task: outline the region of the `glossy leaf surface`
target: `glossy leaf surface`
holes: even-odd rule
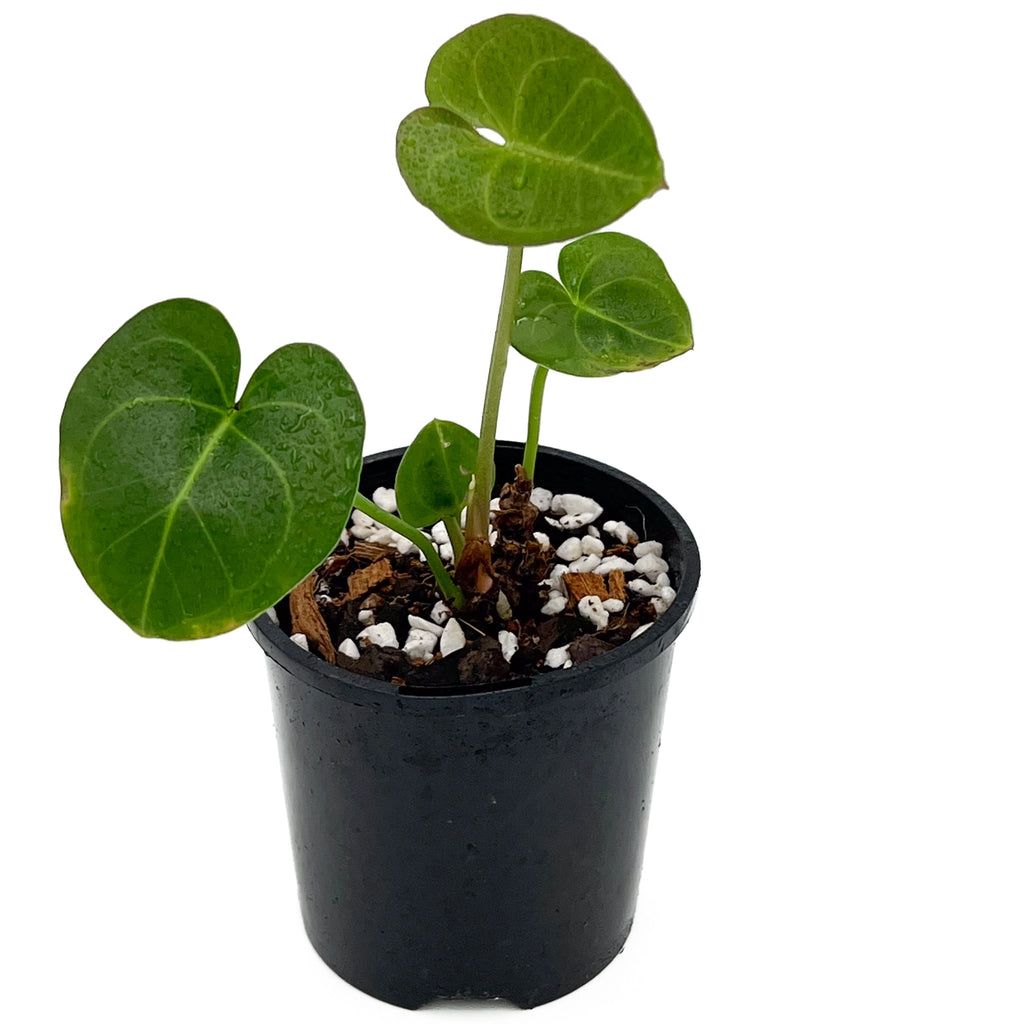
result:
[[[686,352],[694,346],[688,308],[657,254],[641,241],[623,234],[610,232],[587,236],[562,248],[558,265],[562,283],[546,273],[526,270],[521,277],[511,344],[524,356],[550,369],[577,376],[605,376],[647,368]]]
[[[60,445],[63,525],[68,544],[81,571],[103,602],[140,634],[178,640],[213,635],[246,623],[282,597],[331,551],[347,520],[361,466],[364,420],[360,398],[347,372],[330,352],[313,344],[288,345],[273,352],[257,369],[236,405],[240,358],[237,341],[229,324],[215,308],[195,300],[175,299],[149,307],[132,318],[101,347],[75,380],[62,415]]]
[[[396,474],[396,500],[402,520],[417,528],[429,527],[447,516],[458,516],[464,506],[477,458],[478,439],[471,431],[453,422],[435,419],[421,430],[405,452]]]
[[[425,88],[430,106],[412,112],[398,130],[397,155],[400,170],[414,196],[457,232],[484,242],[506,245],[534,245],[569,239],[605,226],[664,185],[664,171],[651,125],[631,90],[605,58],[592,45],[553,22],[535,16],[505,15],[476,24],[444,44],[430,61]],[[501,135],[504,146],[480,135],[476,128],[487,128]]]

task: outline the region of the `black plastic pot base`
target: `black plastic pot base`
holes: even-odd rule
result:
[[[636,480],[591,461],[542,448],[537,475],[547,486],[593,496],[605,506],[607,518],[625,518],[661,540],[677,584],[678,599],[646,633],[599,658],[514,688],[435,695],[409,694],[391,684],[332,666],[302,650],[264,616],[250,627],[266,653],[303,918],[311,943],[328,966],[357,989],[398,1007],[419,1008],[442,998],[501,999],[527,1009],[568,994],[598,975],[622,950],[634,916],[674,641],[689,616],[699,573],[699,556],[691,532],[671,507]],[[393,477],[400,452],[366,459],[362,489],[366,493]],[[498,474],[519,456],[518,447],[499,448]]]
[[[365,994],[401,1008],[411,1010],[425,1010],[445,1008],[454,1004],[460,1007],[519,1010],[528,1010],[550,1003],[570,994],[596,978],[616,959],[622,949],[603,963],[590,965],[587,971],[573,978],[571,983],[539,988],[535,986],[513,989],[505,986],[498,995],[489,990],[479,990],[469,987],[462,990],[435,992],[427,986],[418,990],[405,978],[396,986],[392,995],[388,995],[380,988],[367,988],[348,978],[345,965],[332,964],[318,947],[317,940],[307,929],[307,936],[324,964],[344,981]]]

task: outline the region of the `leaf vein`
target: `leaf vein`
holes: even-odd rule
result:
[[[618,320],[603,314],[583,304],[578,304],[579,313],[585,313],[597,319],[623,329],[637,337],[665,347],[673,347],[671,340],[646,333]],[[579,315],[574,320],[574,330],[576,330]]]
[[[291,533],[294,516],[294,498],[292,486],[284,470],[277,461],[263,447],[232,423],[231,427],[233,431],[253,448],[265,459],[274,471],[280,481],[284,495],[286,519],[285,526],[281,533],[279,542],[273,553],[266,560],[266,564],[272,563],[278,556],[286,544]]]
[[[162,395],[155,394],[132,398],[111,410],[95,427],[86,444],[83,454],[83,462],[89,460],[93,448],[99,436],[108,424],[119,415],[141,405],[157,404],[165,402],[189,405],[224,415],[226,410],[210,404],[184,396]]]
[[[215,555],[220,565],[232,595],[239,592],[234,585],[230,571],[200,511],[190,497],[186,501]]]
[[[166,509],[166,520],[156,555],[148,579],[140,616],[140,628],[145,629],[159,568],[164,559],[170,535],[179,507],[188,496],[198,476],[209,460],[224,434],[230,426],[235,413],[233,409],[212,432],[185,479],[178,493]]]

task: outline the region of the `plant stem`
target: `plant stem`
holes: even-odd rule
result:
[[[443,597],[457,608],[461,608],[465,600],[463,593],[449,574],[435,548],[428,538],[396,516],[382,509],[369,499],[357,491],[354,500],[354,506],[372,519],[409,540],[419,548],[436,579]]]
[[[523,467],[526,475],[529,479],[533,480],[535,470],[541,420],[541,412],[545,385],[548,373],[548,368],[537,364],[532,382],[530,399],[527,438],[524,450]]]
[[[461,554],[464,546],[464,540],[461,525],[458,516],[453,515],[443,517],[443,521],[452,547],[455,561],[457,561]]]
[[[489,368],[482,418],[474,487],[471,494],[467,515],[466,539],[474,538],[486,541],[489,533],[489,513],[490,497],[493,486],[492,476],[499,406],[511,337],[513,318],[522,263],[523,247],[511,245],[507,251],[503,285]]]

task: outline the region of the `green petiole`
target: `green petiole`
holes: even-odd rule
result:
[[[357,490],[354,501],[354,506],[375,521],[409,540],[419,548],[436,579],[443,597],[457,608],[461,608],[465,601],[463,593],[448,572],[438,553],[428,538],[396,516],[382,509]]]
[[[480,433],[474,485],[470,493],[465,537],[486,541],[489,534],[489,515],[490,497],[493,486],[492,474],[501,392],[511,340],[514,313],[522,262],[523,246],[508,246],[503,285],[487,381]]]
[[[448,534],[449,540],[452,545],[454,558],[456,562],[460,556],[464,547],[464,542],[461,524],[458,516],[451,515],[441,518]]]
[[[534,477],[540,429],[542,405],[546,380],[549,370],[545,367],[537,364],[532,382],[529,409],[527,439],[524,447],[523,466],[526,475],[531,481]]]

